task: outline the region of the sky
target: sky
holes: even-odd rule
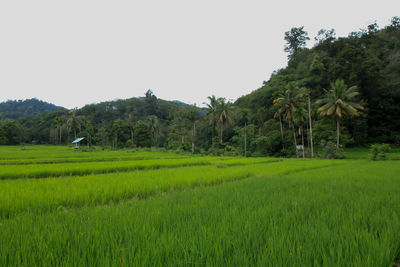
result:
[[[0,1],[0,100],[37,98],[67,108],[81,107],[92,103],[143,96],[150,88],[158,98],[181,101],[202,106],[210,95],[222,96],[232,101],[260,87],[264,81],[269,79],[272,72],[287,65],[287,55],[283,50],[285,44],[284,33],[294,27],[304,26],[311,39],[307,46],[312,47],[314,43],[313,39],[321,28],[328,29],[334,28],[338,36],[346,36],[353,31],[357,31],[376,21],[381,28],[389,24],[391,17],[400,15],[400,0],[369,1],[347,0],[326,1],[322,0],[284,1],[238,0],[148,0],[138,1],[134,0],[92,1],[81,0],[57,1],[28,0],[14,1]]]

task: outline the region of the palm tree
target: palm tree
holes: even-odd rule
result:
[[[294,114],[294,117],[295,121],[299,128],[300,133],[302,140],[302,157],[305,158],[305,154],[304,137],[304,128],[306,117],[306,111],[305,109],[300,107],[301,108],[297,108]]]
[[[248,115],[248,109],[241,109],[240,112],[240,119],[244,124],[244,157],[247,157],[247,133]]]
[[[159,131],[159,122],[158,118],[154,115],[150,115],[148,118],[148,123],[150,131],[152,138],[153,145],[156,145],[156,138]]]
[[[292,129],[294,145],[297,152],[297,143],[295,130],[294,125],[295,113],[297,109],[299,93],[298,95],[299,88],[295,82],[290,82],[287,86],[285,90],[277,94],[277,98],[273,100],[274,105],[278,106],[278,111],[288,123],[290,128]],[[298,156],[296,151],[297,158]]]
[[[128,116],[127,120],[129,125],[130,132],[132,145],[133,147],[134,141],[134,136],[133,138],[134,133],[135,119],[135,117],[133,113],[129,113]]]
[[[60,117],[59,118],[58,122],[59,126],[59,144],[63,143],[62,142],[62,129],[64,125],[64,118]]]
[[[54,140],[56,146],[58,139],[58,131],[59,123],[60,119],[59,116],[56,116],[53,121],[53,124],[55,127],[54,131],[55,135]]]
[[[90,120],[87,120],[85,123],[85,129],[87,137],[88,145],[87,143],[88,147],[92,144],[92,140],[94,136],[94,129],[95,129],[93,124],[92,124]]]
[[[204,103],[208,106],[206,107],[207,113],[208,118],[209,116],[210,121],[210,125],[212,125],[212,139],[214,139],[215,131],[216,126],[218,121],[218,116],[217,112],[218,106],[218,101],[214,94],[213,96],[208,96],[208,99],[210,103]]]
[[[359,94],[357,86],[353,86],[348,89],[343,80],[338,79],[333,83],[331,83],[331,88],[329,91],[325,90],[326,94],[325,97],[316,102],[322,106],[316,111],[321,115],[326,116],[332,117],[336,120],[337,128],[337,143],[336,148],[339,149],[340,141],[340,120],[345,116],[360,116],[360,110],[364,109],[362,105],[355,99]]]
[[[278,107],[277,108],[276,112],[274,114],[274,119],[279,118],[280,128],[281,137],[282,145],[283,150],[284,148],[284,142],[283,131],[282,118],[281,114],[282,114],[284,110],[282,104],[284,102],[282,102],[278,100],[279,96],[282,92],[283,91],[279,91],[273,96],[277,97],[273,102],[274,106]]]
[[[191,131],[191,138],[192,150],[192,154],[194,154],[196,145],[196,122],[200,117],[200,115],[197,107],[195,106],[188,106],[185,110],[185,120],[187,121],[189,129],[191,128],[190,133]]]
[[[99,134],[101,138],[101,142],[102,150],[106,149],[105,148],[105,143],[107,132],[106,128],[104,124],[104,122],[102,122],[101,126],[98,131]]]
[[[296,97],[300,103],[304,106],[304,110],[302,107],[302,115],[298,114],[301,118],[300,122],[302,123],[302,128],[304,125],[304,121],[307,115],[303,112],[307,110],[308,114],[309,130],[309,134],[311,146],[311,157],[314,157],[313,141],[312,136],[312,127],[311,106],[311,101],[310,90],[304,87],[303,87],[299,89],[299,91],[297,97]],[[304,141],[303,143],[303,158],[304,156]],[[304,138],[303,129],[301,129],[302,131],[302,138]],[[307,100],[307,104],[306,105],[305,100]]]
[[[81,126],[81,119],[77,116],[76,115],[76,109],[71,112],[71,117],[67,120],[67,124],[69,128],[70,129],[74,131],[74,138],[76,139],[77,137],[76,132]]]
[[[310,136],[311,152],[311,156],[313,159],[314,155],[313,140],[312,126],[311,109],[311,98],[309,90],[307,90],[308,107],[309,124],[309,128],[310,132],[309,134]]]
[[[54,120],[54,123],[56,127],[55,132],[56,138],[57,140],[57,131],[58,133],[58,142],[56,139],[56,143],[61,144],[62,142],[62,130],[64,122],[64,118],[57,115]]]
[[[223,139],[223,129],[232,123],[232,119],[231,115],[232,111],[232,106],[230,102],[226,102],[226,98],[218,98],[217,115],[218,113],[218,124],[220,132],[220,142],[222,145]]]

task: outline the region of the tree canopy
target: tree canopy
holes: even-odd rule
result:
[[[155,146],[194,153],[202,153],[257,156],[267,155],[282,156],[299,155],[299,146],[302,157],[314,155],[313,148],[330,139],[345,146],[360,146],[378,142],[400,144],[400,70],[400,17],[393,17],[389,25],[382,27],[374,23],[359,31],[350,33],[348,37],[336,37],[334,29],[328,30],[322,29],[315,38],[316,42],[312,48],[305,48],[309,36],[303,27],[293,28],[282,36],[286,42],[285,49],[289,54],[287,67],[275,71],[261,87],[231,103],[223,97],[209,96],[203,108],[157,98],[152,90],[147,90],[143,97],[139,97],[90,105],[71,111],[64,109],[59,109],[25,117],[10,121],[4,114],[0,119],[0,144],[37,143],[67,144],[75,137],[87,136],[91,143],[111,148]]]

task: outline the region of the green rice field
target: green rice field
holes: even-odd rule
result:
[[[55,146],[34,146],[20,147],[2,146],[0,150],[0,266],[394,266],[400,261],[400,151],[389,153],[387,161],[370,161],[368,149],[355,149],[346,151],[346,160],[217,157],[182,155],[167,152],[123,150],[117,151],[75,151],[69,147]]]

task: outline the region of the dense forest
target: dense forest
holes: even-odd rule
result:
[[[275,71],[260,88],[232,103],[221,97],[209,96],[204,108],[158,99],[149,89],[143,97],[88,105],[80,109],[70,110],[61,109],[12,120],[7,120],[5,114],[0,122],[0,144],[38,143],[67,144],[77,137],[86,137],[89,143],[112,149],[127,147],[148,147],[152,146],[195,153],[200,153],[254,156],[268,155],[281,156],[314,156],[321,151],[329,151],[332,147],[337,153],[342,146],[365,146],[372,143],[383,143],[400,144],[400,49],[400,17],[393,17],[390,24],[381,29],[375,23],[357,32],[350,33],[348,37],[336,38],[334,30],[321,30],[315,38],[315,45],[311,48],[306,47],[309,37],[304,27],[295,27],[284,34],[286,44],[284,49],[288,54],[288,67]]]
[[[15,101],[17,100],[9,100],[5,102],[0,103],[0,113],[4,119],[18,119],[22,117],[28,116],[41,113],[47,111],[55,111],[63,108],[53,104],[42,101],[35,98],[30,99],[22,100]]]

